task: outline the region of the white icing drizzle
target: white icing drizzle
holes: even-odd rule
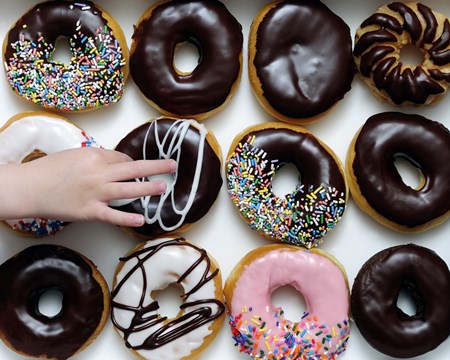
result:
[[[203,162],[205,141],[208,133],[206,127],[194,120],[175,120],[161,140],[158,130],[158,120],[154,120],[150,125],[145,136],[143,147],[143,159],[147,160],[146,151],[147,141],[150,134],[153,134],[159,153],[159,159],[175,159],[179,165],[181,154],[181,147],[191,126],[195,127],[198,131],[200,136],[196,162],[195,172],[190,193],[186,205],[182,208],[178,208],[175,198],[175,194],[178,175],[178,172],[175,173],[171,184],[167,184],[167,189],[160,197],[158,205],[154,213],[150,215],[149,206],[151,195],[139,198],[144,211],[145,220],[148,225],[157,222],[163,231],[172,231],[181,226],[190,210],[195,199],[200,180]],[[165,224],[162,212],[163,205],[169,198],[174,212],[181,217],[176,224],[169,226]],[[137,199],[125,199],[111,202],[110,206],[122,206],[130,203]],[[151,181],[153,177],[145,177],[140,179],[134,179],[139,182]]]

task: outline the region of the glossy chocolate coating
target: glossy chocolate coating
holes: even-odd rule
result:
[[[361,333],[368,343],[379,351],[390,356],[402,358],[418,356],[432,350],[448,337],[450,333],[450,274],[446,263],[433,251],[419,246],[410,244],[398,246],[386,249],[376,254],[363,265],[354,282],[351,295],[351,306],[354,320]],[[408,293],[416,305],[416,313],[412,315],[405,314],[397,305],[397,300],[402,288]]]
[[[360,27],[363,31],[366,26],[379,26],[376,30],[370,29],[355,40],[354,56],[361,57],[359,68],[362,75],[367,78],[372,77],[377,89],[384,90],[395,104],[400,104],[407,102],[418,104],[426,103],[430,96],[441,94],[446,90],[439,82],[440,80],[449,81],[438,67],[450,64],[450,40],[447,36],[450,32],[450,22],[446,18],[441,35],[435,40],[438,25],[438,21],[432,10],[428,7],[419,3],[416,10],[403,3],[395,2],[385,6],[390,10],[396,12],[402,20],[402,24],[394,17],[380,11],[365,20]],[[421,65],[411,68],[407,68],[393,55],[398,55],[400,50],[396,44],[398,36],[404,32],[408,33],[412,44],[428,54],[433,65],[428,65],[426,70]],[[426,23],[423,28],[419,16]]]
[[[221,2],[200,0],[189,1],[183,0],[175,0],[161,3],[153,9],[149,18],[142,21],[135,30],[131,49],[130,64],[131,75],[144,96],[167,113],[187,117],[209,112],[224,104],[240,75],[243,38],[241,26],[233,16]],[[197,67],[189,74],[179,74],[173,64],[176,45],[189,41],[198,48],[200,58]]]
[[[12,47],[11,44],[22,38],[37,44],[39,43],[38,39],[42,37],[49,43],[55,45],[57,38],[61,36],[72,39],[76,47],[85,47],[82,42],[83,39],[73,37],[76,33],[77,23],[80,20],[82,33],[94,40],[97,36],[96,30],[107,25],[107,21],[103,18],[100,10],[91,1],[82,1],[89,9],[82,10],[82,7],[73,5],[77,1],[47,1],[37,5],[21,17],[9,32],[4,56],[7,60],[14,55],[15,51]]]
[[[450,133],[442,124],[427,119],[421,116],[391,112],[377,114],[370,117],[362,128],[355,143],[355,157],[352,168],[362,195],[373,209],[385,218],[395,223],[412,228],[423,225],[444,214],[450,210]],[[413,189],[405,184],[395,166],[394,161],[399,158],[404,158],[421,171],[425,179],[423,187],[418,190]]]
[[[46,353],[47,358],[66,359],[71,356],[81,348],[95,332],[98,328],[106,307],[102,287],[93,276],[91,266],[77,253],[64,247],[53,245],[35,245],[24,250],[0,265],[0,280],[2,287],[0,294],[0,333],[15,350],[33,357],[39,357]],[[53,317],[48,317],[40,313],[38,306],[40,297],[47,290],[59,290],[63,296],[61,312]]]
[[[346,92],[350,90],[354,72],[354,64],[352,54],[352,42],[349,28],[342,19],[329,10],[325,5],[318,1],[303,0],[301,1],[284,1],[277,4],[266,14],[258,26],[256,38],[256,52],[254,60],[249,66],[254,66],[261,84],[263,96],[278,113],[293,119],[297,119],[313,117],[326,111],[344,96]]]
[[[270,128],[248,133],[248,137],[256,136],[252,145],[257,148],[263,149],[267,154],[266,158],[269,163],[274,160],[281,166],[288,163],[293,164],[297,169],[300,175],[299,181],[303,185],[305,189],[331,186],[336,188],[340,192],[346,193],[346,187],[345,180],[337,162],[333,157],[319,142],[311,133],[301,133],[288,129],[279,128],[275,129]]]
[[[207,213],[214,202],[222,185],[221,168],[221,161],[212,148],[210,144],[206,142],[204,148],[204,155],[198,189],[193,204],[182,225],[191,224],[202,218]],[[197,154],[200,138],[199,131],[191,125],[181,148],[181,155],[177,165],[178,176],[174,186],[175,202],[181,210],[187,203],[195,173]],[[145,144],[145,138],[151,123],[147,123],[133,130],[117,145],[116,150],[125,153],[135,160],[142,159],[144,151],[147,159],[160,159],[160,155],[153,132],[150,132]],[[166,225],[170,226],[179,222],[180,216],[174,211],[170,199],[166,199],[161,210],[161,217]],[[132,229],[139,234],[154,237],[167,233],[157,222],[151,224],[147,223],[140,227]],[[158,135],[161,140],[174,123],[174,119],[158,118]],[[119,207],[120,210],[135,213],[145,213],[139,198],[129,204]],[[149,214],[154,214],[159,203],[161,196],[153,196],[148,205]],[[173,138],[173,129],[171,134]]]
[[[121,327],[114,317],[114,311],[112,315],[113,324],[123,333],[127,348],[132,346],[126,340],[135,333],[140,331],[143,327],[150,328],[162,323],[155,331],[148,336],[140,347],[133,347],[135,351],[156,349],[185,335],[199,327],[212,322],[223,314],[226,308],[223,302],[217,299],[205,299],[192,301],[188,298],[209,281],[215,281],[214,279],[219,273],[219,268],[211,273],[211,261],[206,251],[190,243],[185,242],[183,238],[176,238],[157,245],[144,248],[120,259],[123,263],[136,258],[137,264],[131,269],[116,286],[112,293],[112,306],[118,308],[127,310],[135,314],[128,328]],[[169,321],[166,316],[158,315],[148,316],[149,312],[156,311],[159,307],[158,301],[154,301],[145,306],[146,294],[144,290],[148,289],[147,276],[143,276],[144,282],[142,287],[143,291],[139,305],[132,307],[116,302],[114,298],[128,279],[133,276],[135,271],[141,271],[146,275],[145,262],[151,261],[151,257],[163,248],[172,246],[184,246],[191,247],[199,252],[199,259],[183,274],[173,283],[181,284],[184,279],[199,266],[206,262],[203,274],[199,283],[182,296],[183,303],[180,307],[180,311],[184,309],[184,314]],[[196,309],[189,312],[190,307],[199,307]],[[213,311],[214,307],[210,304],[217,306],[217,311]]]

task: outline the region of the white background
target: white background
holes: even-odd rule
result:
[[[336,256],[346,268],[350,285],[363,263],[376,252],[387,247],[411,242],[434,249],[446,262],[450,264],[450,221],[425,233],[414,235],[397,234],[383,227],[366,216],[350,201],[343,218],[336,228],[326,237],[321,247]],[[55,236],[39,240],[22,238],[5,229],[0,228],[0,261],[4,261],[26,247],[39,243],[56,243],[70,247],[86,255],[96,264],[110,285],[118,258],[130,250],[137,242],[116,227],[100,223],[74,223]],[[224,281],[233,267],[247,251],[270,242],[261,238],[247,227],[238,215],[228,196],[224,185],[213,208],[194,228],[183,234],[186,238],[206,249],[220,263]],[[363,83],[355,77],[352,89],[332,112],[325,118],[307,127],[332,148],[343,161],[349,144],[353,135],[369,116],[379,112],[399,109],[376,100]],[[83,128],[101,144],[111,149],[131,130],[159,114],[147,104],[130,77],[127,83],[124,97],[118,104],[105,109],[83,114],[68,114],[68,118]],[[215,133],[225,155],[234,136],[249,125],[274,120],[260,106],[253,95],[247,77],[247,68],[245,60],[242,79],[235,95],[225,109],[216,116],[205,121],[205,125]],[[133,359],[133,355],[128,351],[108,321],[104,330],[90,347],[74,358],[81,360],[92,359]],[[153,1],[135,0],[99,0],[98,4],[108,10],[121,24],[130,45],[133,25]],[[353,38],[356,27],[384,2],[373,0],[326,0],[326,4],[349,24]],[[250,24],[256,13],[268,1],[262,0],[224,0],[229,9],[243,25],[244,38],[244,60],[247,55],[246,41]],[[225,323],[214,343],[202,354],[202,359],[248,359],[234,348],[228,325]],[[4,81],[0,81],[0,125],[17,112],[40,109],[15,96]],[[390,358],[370,348],[361,337],[353,322],[352,331],[346,352],[340,357],[344,360],[369,360]],[[4,37],[8,29],[26,10],[38,1],[29,0],[1,1],[0,6],[0,38]],[[417,113],[441,122],[449,129],[450,95],[437,105],[426,107],[405,107],[400,110],[410,113]],[[285,289],[276,293],[275,301],[298,312],[302,310],[302,301],[288,299],[293,292]],[[448,357],[450,350],[450,338],[437,349],[416,359],[440,360]],[[438,0],[422,2],[450,17],[450,3]],[[0,342],[0,359],[23,359],[5,346]]]

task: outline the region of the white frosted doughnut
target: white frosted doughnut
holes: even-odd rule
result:
[[[160,360],[173,360],[197,358],[198,354],[210,343],[217,333],[224,319],[224,309],[221,277],[216,263],[204,250],[181,238],[165,238],[143,243],[122,259],[116,271],[112,294],[112,321],[117,331],[124,339],[126,346],[145,359]],[[176,318],[168,318],[158,312],[159,304],[153,297],[155,291],[162,290],[173,284],[179,285],[182,289],[182,304]]]
[[[25,112],[12,117],[3,127],[0,132],[0,165],[7,164],[17,164],[21,163],[31,154],[37,150],[46,155],[73,148],[97,146],[95,140],[78,127],[65,118],[50,113],[40,112]],[[52,235],[61,230],[63,226],[63,222],[59,220],[55,220],[36,218],[28,218],[26,219],[15,219],[5,221],[11,228],[24,235],[37,236]]]

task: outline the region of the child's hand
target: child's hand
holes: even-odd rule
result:
[[[166,184],[160,180],[148,182],[124,182],[122,181],[165,173],[172,173],[176,171],[176,162],[172,160],[142,160],[134,161],[126,155],[117,151],[94,148],[82,148],[68,150],[46,156],[24,164],[16,165],[0,165],[0,219],[14,219],[32,217],[51,218],[65,221],[98,220],[113,224],[125,226],[141,226],[145,223],[143,215],[122,212],[111,208],[108,205],[111,200],[135,198],[147,195],[160,195],[166,188]]]

